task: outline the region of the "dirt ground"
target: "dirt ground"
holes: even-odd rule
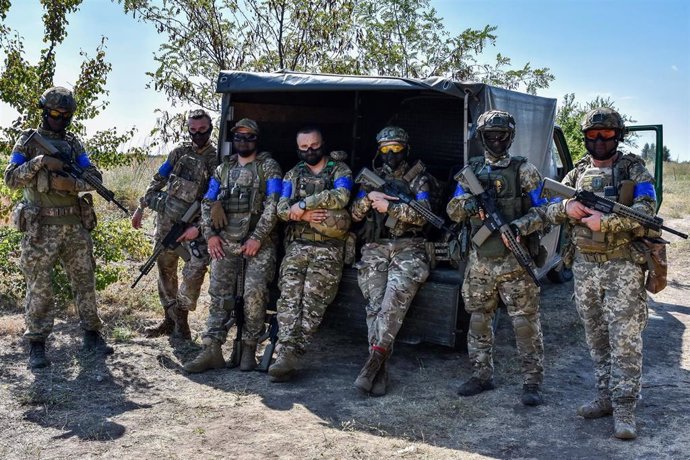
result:
[[[687,274],[690,267],[689,244],[671,236],[669,287],[649,300],[649,322],[644,334],[645,350],[642,398],[638,410],[639,439],[627,443],[612,438],[612,418],[587,421],[574,415],[578,404],[594,396],[592,366],[585,346],[582,329],[571,298],[572,282],[561,285],[545,284],[541,301],[546,363],[545,404],[532,409],[519,403],[521,386],[511,325],[505,314],[499,322],[496,341],[496,389],[471,398],[458,398],[454,390],[471,372],[466,354],[440,346],[399,344],[392,359],[392,384],[388,395],[379,399],[359,394],[352,384],[367,354],[364,338],[327,326],[320,331],[305,358],[300,375],[291,383],[271,384],[265,374],[225,369],[192,376],[182,372],[180,364],[198,353],[199,335],[193,345],[139,336],[115,342],[116,354],[103,360],[82,355],[76,318],[59,319],[48,347],[53,366],[33,373],[26,369],[27,348],[21,337],[22,317],[16,310],[0,312],[4,331],[0,337],[0,458],[239,458],[243,459],[382,458],[545,458],[675,459],[690,458],[690,437],[687,426],[690,407],[690,283]],[[200,307],[191,317],[197,335],[202,329],[207,310]],[[690,221],[668,221],[669,225],[689,231]],[[229,357],[231,340],[223,350]]]

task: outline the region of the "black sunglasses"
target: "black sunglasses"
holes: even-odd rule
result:
[[[232,139],[236,142],[256,142],[257,138],[257,135],[253,134],[246,134],[234,133]]]

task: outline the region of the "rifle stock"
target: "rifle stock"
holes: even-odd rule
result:
[[[266,346],[260,362],[256,369],[258,371],[263,372],[267,372],[271,364],[272,358],[277,344],[279,327],[277,319],[277,313],[270,315],[268,332],[260,338],[260,343],[266,340],[270,340]]]
[[[238,256],[238,270],[236,280],[236,292],[234,304],[234,311],[236,331],[236,336],[233,342],[233,348],[232,353],[227,365],[228,367],[233,368],[239,366],[240,364],[242,352],[242,334],[245,320],[244,315],[244,291],[245,277],[246,261],[243,255]]]
[[[105,187],[102,182],[76,163],[68,155],[64,154],[51,144],[39,133],[34,129],[24,143],[25,146],[32,142],[36,143],[44,150],[50,153],[50,155],[60,160],[65,164],[64,173],[75,179],[81,179],[87,183],[101,196],[107,201],[113,203],[119,208],[128,216],[130,212],[120,202],[115,199],[114,193]]]
[[[647,228],[658,231],[663,230],[678,236],[687,240],[688,235],[679,231],[663,225],[663,219],[657,216],[651,216],[619,203],[597,195],[590,191],[582,190],[578,190],[556,181],[549,178],[545,178],[543,188],[566,198],[572,198],[580,202],[586,206],[606,214],[613,213],[632,219]]]
[[[469,187],[470,192],[477,197],[486,217],[482,220],[484,224],[480,229],[472,238],[473,243],[479,246],[494,232],[498,231],[503,238],[509,250],[515,257],[518,262],[525,270],[538,287],[542,285],[536,274],[536,266],[533,260],[525,248],[518,242],[516,237],[509,225],[505,220],[496,206],[495,199],[487,192],[486,192],[470,167],[467,166],[461,170],[460,174],[465,180]]]

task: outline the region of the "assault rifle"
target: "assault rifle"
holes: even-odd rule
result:
[[[663,225],[663,220],[657,216],[651,216],[624,205],[603,197],[597,195],[590,191],[575,189],[546,177],[544,180],[544,190],[550,190],[557,194],[566,198],[572,198],[580,202],[590,208],[606,214],[613,213],[632,219],[647,228],[658,231],[663,230],[676,235],[682,238],[687,239],[689,235]]]
[[[188,209],[180,220],[174,224],[170,230],[160,242],[156,242],[153,253],[139,269],[140,274],[131,286],[133,289],[141,279],[150,272],[157,259],[164,250],[167,249],[175,251],[185,262],[190,260],[191,257],[189,253],[177,240],[185,231],[191,221],[195,218],[199,211],[200,207],[200,203],[196,200]]]
[[[272,357],[275,350],[278,339],[278,333],[279,327],[277,319],[277,313],[275,313],[270,315],[268,331],[258,340],[261,342],[269,340],[268,344],[266,345],[260,364],[256,367],[256,371],[267,372],[271,364]]]
[[[236,292],[234,306],[233,316],[226,324],[226,328],[230,328],[234,323],[236,327],[236,336],[233,342],[233,348],[231,356],[226,367],[233,368],[240,365],[242,350],[242,331],[245,323],[244,310],[244,291],[246,264],[246,260],[241,253],[238,257],[238,270],[236,280]]]
[[[536,266],[533,260],[525,248],[518,242],[515,234],[499,211],[496,205],[495,199],[489,192],[485,191],[481,184],[470,167],[466,166],[460,173],[469,186],[469,190],[479,200],[480,206],[484,213],[483,225],[472,238],[473,244],[480,246],[493,232],[498,231],[507,243],[508,248],[520,264],[534,281],[538,287],[542,285],[536,274]]]
[[[400,184],[391,181],[387,181],[380,177],[374,172],[364,166],[355,179],[355,182],[360,184],[367,185],[388,195],[396,197],[402,202],[408,205],[422,216],[425,220],[436,228],[441,229],[454,235],[457,235],[457,231],[447,224],[443,217],[437,215],[417,201],[415,198],[410,195],[408,191],[403,189]]]
[[[129,215],[128,210],[119,202],[114,198],[114,193],[105,187],[101,181],[83,168],[74,161],[71,156],[58,150],[55,146],[51,144],[39,133],[35,130],[31,130],[33,131],[23,144],[27,145],[32,142],[36,142],[40,147],[50,153],[50,155],[60,160],[64,163],[63,171],[53,171],[57,174],[83,180],[96,190],[95,191],[107,201],[113,203],[123,211],[125,215]]]

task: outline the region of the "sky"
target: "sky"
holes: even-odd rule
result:
[[[636,124],[664,124],[664,141],[674,160],[690,161],[690,2],[681,0],[431,0],[449,32],[458,33],[468,28],[478,29],[488,25],[497,26],[495,46],[487,46],[484,55],[491,62],[497,53],[510,57],[515,68],[520,68],[528,61],[533,68],[548,67],[555,78],[548,89],[538,91],[537,95],[559,99],[559,105],[565,94],[574,93],[577,102],[584,103],[598,96],[610,97],[621,112],[636,120]],[[106,56],[112,67],[107,83],[110,105],[99,117],[86,123],[88,132],[117,126],[123,130],[136,125],[142,141],[154,125],[156,108],[170,106],[164,95],[146,87],[149,80],[144,72],[156,70],[153,55],[162,39],[150,25],[140,23],[123,13],[121,5],[107,0],[85,0],[78,12],[69,17],[68,36],[57,52],[58,63],[54,84],[71,87],[79,76],[80,49],[93,56],[102,36],[107,37]],[[5,22],[23,37],[29,61],[34,63],[42,46],[42,11],[39,0],[14,0]],[[17,115],[11,108],[0,103],[0,124],[7,125]],[[5,59],[0,49],[0,59]]]

